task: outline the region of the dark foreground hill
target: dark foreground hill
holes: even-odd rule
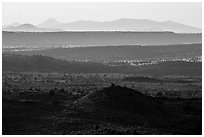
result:
[[[170,32],[113,32],[103,32],[98,31],[94,32],[42,32],[44,33],[38,32],[3,32],[2,35],[2,43],[3,47],[53,47],[68,46],[72,47],[77,46],[111,46],[132,45],[159,45],[180,44],[184,44],[201,43],[202,41],[202,35],[201,33],[189,34],[181,34]]]
[[[102,119],[113,122],[133,125],[135,124],[144,125],[148,127],[165,129],[167,131],[176,133],[181,134],[201,134],[201,111],[202,113],[201,106],[201,100],[186,100],[178,99],[158,98],[154,98],[143,94],[137,91],[124,87],[116,86],[112,85],[111,87],[98,91],[93,92],[88,95],[77,100],[75,103],[78,107],[84,111],[91,113],[96,113],[100,119]]]
[[[7,93],[3,92],[3,109],[2,120],[3,125],[2,128],[3,134],[25,134],[40,135],[44,134],[49,135],[56,134],[60,135],[65,134],[69,135],[71,134],[75,134],[79,135],[84,134],[88,135],[93,134],[109,134],[107,135],[118,134],[150,135],[157,134],[177,134],[181,135],[186,134],[202,134],[202,99],[179,99],[155,98],[145,95],[135,90],[124,87],[116,86],[112,85],[111,87],[105,88],[91,93],[85,96],[71,100],[72,96],[65,93],[56,93],[53,97],[51,94],[42,92],[24,92],[20,94],[18,93]],[[57,104],[50,103],[54,98],[56,102],[62,102]]]
[[[93,92],[88,95],[83,97],[76,101],[76,104],[80,107],[85,111],[90,112],[101,112],[110,111],[108,112],[120,111],[136,113],[139,113],[145,115],[152,115],[156,114],[160,115],[161,112],[164,111],[165,106],[163,106],[163,104],[154,98],[145,95],[140,92],[124,87],[116,86],[114,84],[110,87],[102,90]]]
[[[200,76],[202,73],[202,63],[200,62],[192,62],[174,61],[162,62],[157,64],[142,66],[132,66],[128,65],[116,66],[111,66],[107,64],[88,62],[84,62],[70,61],[70,62],[62,60],[44,56],[28,56],[9,54],[3,54],[2,59],[2,70],[4,71],[25,72],[44,72],[49,73],[53,72],[64,73],[129,73],[142,74],[163,75],[181,75]]]

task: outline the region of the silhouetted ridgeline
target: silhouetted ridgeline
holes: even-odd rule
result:
[[[202,54],[202,44],[175,44],[177,45],[159,46],[121,46],[93,47],[87,47],[65,48],[54,48],[38,50],[28,51],[21,51],[15,52],[16,54],[31,55],[40,55],[52,57],[54,58],[68,60],[68,61],[73,60],[81,60],[102,61],[116,61],[124,59],[125,60],[133,60],[137,59],[146,60],[153,60],[170,59],[187,58],[201,56]],[[21,50],[23,49],[18,49]]]
[[[193,75],[200,76],[202,73],[202,63],[200,62],[182,62],[178,61],[172,62],[163,62],[158,64],[142,66],[140,67],[136,67],[128,65],[116,66],[111,66],[100,63],[86,62],[80,62],[72,61],[68,62],[63,60],[55,59],[50,57],[40,56],[27,56],[19,55],[3,54],[2,60],[3,62],[2,63],[3,71],[27,72],[46,72],[73,73],[131,73],[146,74],[167,75]]]
[[[128,31],[128,30],[147,31],[163,31],[167,30],[175,32],[184,32],[188,33],[191,32],[195,33],[197,32],[201,32],[203,31],[199,28],[194,27],[182,24],[175,22],[169,20],[169,21],[160,22],[147,19],[137,19],[125,18],[121,18],[121,19],[110,21],[105,21],[101,22],[97,21],[88,21],[83,20],[67,23],[61,23],[57,21],[54,19],[49,19],[42,23],[37,25],[38,27],[43,28],[59,28],[63,30],[79,30],[77,31],[84,30],[100,30],[104,31],[111,30]]]
[[[36,26],[25,24],[20,24],[16,23],[5,26],[3,26],[3,30],[8,31],[30,31],[28,32],[35,31],[33,32],[40,31],[38,32],[45,31],[53,31],[58,30],[58,31],[62,30],[71,31],[92,31],[98,31],[96,30],[105,31],[115,30],[120,31],[131,31],[129,30],[138,31],[170,31],[180,33],[201,33],[202,29],[171,21],[170,20],[161,22],[151,20],[147,19],[140,19],[122,18],[117,20],[109,21],[105,21],[101,22],[97,21],[88,21],[82,20],[73,22],[65,23],[61,23],[54,19],[51,18],[41,23]]]
[[[5,31],[15,31],[30,32],[53,32],[60,31],[60,29],[50,29],[46,28],[48,29],[40,28],[39,28],[31,24],[23,24],[21,25],[13,26],[9,26],[5,28],[2,29]]]
[[[165,45],[172,44],[201,43],[202,41],[202,35],[201,33],[189,34],[179,34],[171,32],[113,32],[103,32],[97,31],[95,32],[42,32],[44,33],[38,32],[3,32],[2,34],[2,38],[3,42],[2,43],[3,47],[13,46],[14,47],[23,47],[21,46],[30,47],[42,47],[65,46],[77,46],[81,45],[88,46],[94,46],[99,45],[97,46],[111,45],[115,46],[116,45]]]

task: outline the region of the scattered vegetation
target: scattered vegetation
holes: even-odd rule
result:
[[[165,83],[138,82],[134,82],[134,87],[132,82],[127,83],[123,80],[126,75],[118,74],[69,74],[47,73],[8,73],[3,72],[3,100],[3,107],[2,109],[3,113],[2,120],[3,124],[2,128],[3,134],[88,134],[160,134],[201,134],[202,124],[202,99],[195,96],[181,96],[182,98],[174,96],[167,96],[166,92],[172,93],[165,87],[164,89]],[[200,82],[200,79],[191,77],[195,81],[190,85],[192,89]],[[162,81],[168,79],[185,79],[188,77],[166,77],[161,79]],[[171,83],[178,88],[182,84],[185,88],[187,83]],[[198,86],[196,90],[191,90],[192,94],[198,90],[202,91]],[[157,84],[158,89],[154,90],[155,85],[150,84]],[[159,87],[163,87],[163,90],[159,91]],[[143,89],[138,86],[146,87],[146,89]],[[173,88],[173,86],[169,86],[168,88]]]
[[[106,64],[100,63],[89,62],[69,61],[62,60],[44,56],[37,55],[33,56],[29,56],[10,54],[3,54],[2,59],[3,63],[2,64],[3,68],[2,68],[5,72],[9,71],[20,72],[43,72],[50,73],[54,72],[61,73],[117,73],[134,74],[138,74],[165,75],[177,75],[182,76],[180,75],[195,76],[200,76],[202,73],[202,63],[200,62],[190,62],[174,61],[162,62],[157,64],[142,66],[132,66],[125,64],[127,65],[117,66],[110,66]]]

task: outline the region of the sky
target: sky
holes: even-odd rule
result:
[[[20,23],[30,23],[36,25],[50,18],[53,18],[60,22],[65,23],[77,21],[81,20],[104,21],[110,21],[123,18],[144,19],[148,19],[158,21],[165,21],[169,20],[188,25],[200,28],[202,28],[202,3],[196,2],[197,3],[187,2],[163,2],[165,3],[157,2],[152,3],[148,2],[143,3],[139,2],[128,3],[122,2],[115,2],[109,3],[111,2],[91,3],[87,2],[83,3],[72,3],[68,2],[60,3],[55,3],[51,2],[43,3],[42,2],[34,3],[28,2],[30,3],[20,2],[15,3],[13,2],[2,2],[2,25],[6,25],[17,22]]]

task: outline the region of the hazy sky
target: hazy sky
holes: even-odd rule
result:
[[[53,2],[47,3],[28,3],[22,2],[14,3],[8,2],[10,3],[2,3],[2,11],[3,9],[2,16],[3,21],[2,24],[4,25],[16,22],[21,23],[30,23],[35,25],[41,23],[49,18],[53,18],[61,22],[71,22],[79,20],[84,20],[105,21],[109,21],[121,18],[147,19],[158,21],[162,21],[171,20],[180,23],[197,27],[202,28],[202,3],[196,3],[183,2],[179,3],[177,2],[167,3],[168,2],[162,3],[156,2],[152,3],[148,2],[144,3],[113,3],[51,3]]]

